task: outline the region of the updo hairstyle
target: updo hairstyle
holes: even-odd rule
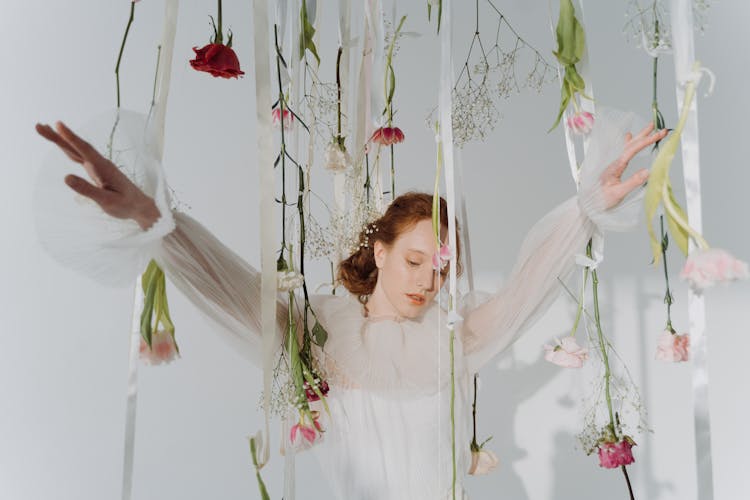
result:
[[[389,248],[401,234],[411,229],[421,220],[432,220],[432,209],[433,197],[430,193],[408,192],[397,197],[389,206],[383,216],[366,226],[359,235],[360,244],[357,250],[338,265],[338,279],[350,293],[358,297],[359,301],[364,304],[372,293],[377,282],[378,272],[374,256],[374,241],[380,241]],[[440,213],[441,229],[447,231],[448,214],[446,201],[440,197]],[[457,221],[456,226],[457,272],[460,276],[462,269],[459,230]]]

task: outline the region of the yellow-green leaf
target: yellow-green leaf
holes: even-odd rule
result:
[[[688,233],[686,229],[675,220],[672,216],[668,215],[667,220],[669,231],[672,234],[674,242],[686,257],[688,253]],[[688,220],[687,216],[682,208],[675,199],[672,189],[671,183],[668,183],[667,187],[670,200],[673,208],[678,212],[682,219],[686,221]]]

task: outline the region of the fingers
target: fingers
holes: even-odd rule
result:
[[[610,196],[613,202],[610,206],[614,206],[627,196],[631,192],[645,183],[649,176],[649,172],[645,169],[641,169],[624,181],[610,188]]]
[[[106,203],[109,195],[106,191],[93,185],[84,179],[72,174],[68,174],[64,180],[67,185],[76,192],[81,195],[91,199],[100,205]]]
[[[69,144],[48,125],[44,124],[36,124],[35,129],[41,136],[57,145],[70,159],[78,163],[82,163],[84,161],[77,152],[71,148]]]
[[[628,132],[625,136],[625,140],[626,144],[630,142],[631,142],[633,135],[632,137],[632,133]]]
[[[626,147],[621,158],[625,165],[637,154],[645,148],[664,138],[669,132],[667,129],[663,129],[656,133],[649,135],[653,128],[653,123],[644,128]]]
[[[101,157],[94,147],[71,131],[63,122],[58,121],[55,125],[58,133],[79,156],[94,163],[101,158]]]

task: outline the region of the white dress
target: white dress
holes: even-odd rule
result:
[[[446,316],[435,301],[419,319],[365,318],[362,306],[352,297],[312,295],[312,306],[329,335],[324,351],[314,352],[326,372],[330,388],[327,399],[330,415],[320,412],[325,436],[313,449],[338,499],[430,500],[451,498],[452,464],[450,422],[451,381]],[[92,203],[77,197],[61,182],[59,153],[42,168],[37,186],[35,209],[40,242],[60,262],[109,285],[132,285],[152,257],[158,262],[174,285],[215,323],[217,331],[256,364],[260,365],[260,273],[224,245],[189,215],[170,210],[162,169],[149,153],[147,131],[140,116],[122,112],[118,132],[122,142],[118,164],[129,167],[128,175],[155,199],[163,216],[145,232],[135,222],[110,218]],[[462,299],[455,346],[456,388],[456,443],[459,499],[462,479],[470,464],[471,415],[469,386],[471,375],[506,348],[543,313],[562,288],[559,283],[575,266],[575,259],[598,229],[624,229],[637,221],[641,195],[633,193],[614,209],[604,211],[598,184],[600,172],[622,152],[624,133],[631,129],[633,116],[611,111],[599,112],[587,158],[582,167],[579,195],[559,205],[534,226],[523,243],[519,257],[506,284],[495,295],[472,294]],[[278,306],[279,333],[285,324],[286,305],[280,295]]]

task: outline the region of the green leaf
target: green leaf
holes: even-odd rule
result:
[[[575,9],[571,0],[560,0],[560,12],[556,29],[556,33],[558,48],[555,54],[560,63],[564,65],[570,65],[575,64],[580,61],[585,45],[585,41],[582,27],[575,16]]]
[[[319,66],[320,64],[320,58],[313,40],[316,31],[312,24],[309,21],[307,13],[306,1],[302,0],[302,4],[300,14],[302,29],[300,36],[300,59],[304,59],[305,50],[310,51],[315,58]]]
[[[578,91],[581,91],[585,89],[585,82],[576,69],[574,65],[570,65],[566,67],[564,75],[564,79],[569,82],[572,88]]]
[[[314,338],[317,345],[323,347],[327,341],[328,335],[327,331],[325,329],[316,319],[315,323],[312,330],[312,334]]]
[[[388,103],[392,102],[392,99],[395,92],[396,83],[395,76],[395,72],[392,66],[389,66],[388,71],[389,69],[389,90],[386,102]]]
[[[569,88],[567,84],[563,83],[561,90],[561,102],[558,114],[554,123],[548,131],[548,133],[555,129],[558,125],[564,113],[567,108],[571,98]]]
[[[673,237],[674,242],[686,257],[688,253],[688,233],[685,228],[684,228],[674,220],[674,218],[668,215],[667,220],[669,230]],[[668,182],[667,186],[669,198],[672,205],[675,210],[686,221],[688,220],[687,216],[682,208],[675,199],[671,184]]]
[[[144,302],[143,309],[141,314],[140,325],[141,336],[150,348],[152,344],[152,319],[157,288],[158,279],[154,279],[154,275],[152,272],[149,282],[145,283]]]

